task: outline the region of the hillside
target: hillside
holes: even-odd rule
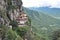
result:
[[[55,8],[43,7],[33,7],[29,8],[29,9],[37,11],[44,12],[50,15],[57,16],[55,17],[60,17],[60,8]]]
[[[59,29],[60,29],[60,20],[58,19],[53,18],[52,16],[48,15],[47,14],[43,12],[39,12],[31,10],[27,9],[29,8],[24,8],[24,10],[30,17],[32,21],[31,23],[33,23],[30,25],[34,26],[31,28],[33,28],[33,32],[34,32],[41,37],[46,38],[45,40],[52,40],[48,38],[51,38],[49,37],[52,33],[53,32]]]

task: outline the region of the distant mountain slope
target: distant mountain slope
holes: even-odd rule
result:
[[[60,29],[60,20],[58,19],[56,19],[42,12],[39,12],[27,9],[28,8],[24,8],[24,10],[31,18],[33,29],[33,31],[39,35],[44,37],[48,37],[51,33],[52,32],[56,30]]]
[[[57,17],[60,17],[60,8],[53,8],[45,7],[41,7],[35,8],[37,7],[33,7],[29,8],[29,9],[37,11],[44,12],[48,14],[50,14]]]

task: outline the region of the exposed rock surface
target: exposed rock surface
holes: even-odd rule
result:
[[[17,23],[18,21],[18,25],[22,26],[32,26],[30,25],[25,24],[28,22],[28,18],[27,14],[23,12],[22,8],[22,4],[23,4],[21,0],[0,0],[0,25],[3,25],[2,24],[7,26],[11,28],[13,27],[10,25],[10,22],[16,20]],[[30,30],[27,32],[26,33],[23,37],[23,40],[31,40],[30,34]],[[0,40],[2,40],[1,30],[0,33]],[[7,40],[5,37],[4,40]],[[0,27],[1,29],[1,26]],[[31,27],[29,27],[29,28],[30,28]],[[6,35],[7,35],[7,34],[6,33]]]

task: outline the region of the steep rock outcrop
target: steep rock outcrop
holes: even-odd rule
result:
[[[0,0],[0,11],[1,9],[0,14],[0,25],[6,25],[9,29],[10,28],[14,29],[14,25],[17,24],[19,28],[22,27],[26,27],[26,26],[30,29],[22,36],[23,40],[31,40],[30,34],[31,32],[31,24],[29,20],[30,20],[26,13],[24,12],[23,12],[22,8],[22,4],[23,4],[21,0]],[[2,40],[2,37],[0,33],[0,40]],[[15,24],[11,24],[11,22],[15,23],[13,22],[16,21]],[[5,37],[4,40],[7,40],[7,37]],[[4,34],[7,35],[7,33]],[[1,34],[1,30],[0,32]],[[17,23],[16,24],[16,22],[17,22]],[[1,27],[2,26],[0,26],[0,27]]]

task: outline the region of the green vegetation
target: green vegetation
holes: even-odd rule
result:
[[[17,33],[14,31],[10,29],[8,31],[8,40],[15,40],[17,37]]]
[[[14,21],[10,21],[10,25],[11,25],[13,30],[15,30],[18,26],[18,22],[17,24],[16,20],[12,20]]]
[[[51,40],[51,34],[55,31],[59,29],[60,29],[60,20],[55,18],[51,16],[46,14],[47,13],[42,12],[38,12],[36,11],[30,10],[27,8],[22,7],[24,8],[24,12],[26,12],[31,19],[31,23],[33,30],[34,33],[37,33],[35,34],[40,36],[40,38],[44,38],[40,40]],[[38,38],[38,37],[37,36],[37,38]]]
[[[60,29],[55,31],[54,31],[52,35],[51,34],[52,40],[60,40]]]
[[[0,36],[2,36],[2,40],[5,38],[5,34],[7,33],[8,27],[2,24],[0,26]]]
[[[14,39],[12,40],[22,40],[24,38],[22,38],[26,33],[29,29],[28,26],[23,26],[25,27],[16,27],[14,30],[10,29],[8,31],[8,39],[10,40]],[[13,28],[14,28],[14,27],[13,26]]]
[[[7,38],[5,39],[8,40],[23,40],[23,38],[22,37],[27,33],[25,32],[29,31],[29,27],[28,26],[22,27],[16,27],[14,30],[3,25],[0,25],[0,31],[1,29],[0,33],[3,33],[1,34],[3,39]],[[14,28],[14,27],[13,26],[13,28]],[[6,35],[6,36],[5,37],[5,35]]]
[[[22,37],[23,36],[24,36],[29,29],[26,27],[21,27],[19,28],[20,27],[16,28],[16,30],[14,31],[18,32],[16,33]]]
[[[45,14],[44,12],[37,12],[37,11],[29,10],[29,9],[23,7],[24,12],[26,12],[27,14],[30,18],[28,18],[28,22],[25,23],[28,25],[28,26],[18,27],[18,23],[15,20],[11,20],[9,16],[11,16],[9,15],[9,11],[12,10],[14,12],[14,9],[16,9],[17,7],[20,7],[21,5],[20,6],[19,5],[17,6],[17,5],[12,5],[12,2],[11,2],[12,0],[7,0],[6,2],[7,2],[7,8],[6,8],[7,9],[6,12],[5,11],[2,11],[0,10],[0,16],[2,16],[4,20],[6,19],[7,20],[9,19],[10,20],[10,24],[12,26],[12,29],[3,24],[0,25],[0,33],[2,33],[1,35],[2,35],[2,38],[3,40],[5,39],[5,40],[23,40],[23,37],[27,32],[30,31],[30,27],[29,26],[32,26],[32,32],[30,33],[32,40],[57,40],[57,39],[60,40],[59,36],[60,36],[60,30],[59,29],[60,29],[60,20],[52,17],[52,16]],[[31,18],[31,19],[30,18]],[[8,22],[8,21],[7,22]]]

